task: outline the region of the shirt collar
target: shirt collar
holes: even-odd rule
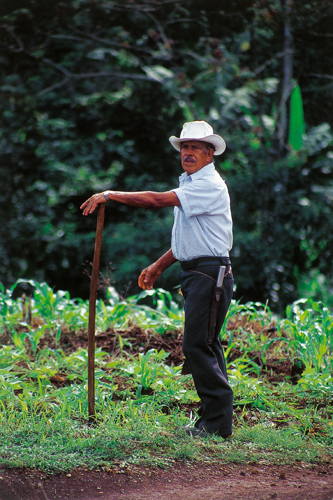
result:
[[[215,166],[213,162],[211,162],[211,163],[203,167],[200,170],[188,176],[187,175],[185,171],[179,178],[182,183],[186,182],[184,181],[190,182],[193,180],[206,176],[206,175],[215,171]]]

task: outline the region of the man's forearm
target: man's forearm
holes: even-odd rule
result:
[[[173,255],[171,248],[155,262],[155,264],[161,271],[162,272],[165,270],[177,261],[177,260]]]
[[[107,200],[111,200],[136,207],[149,208],[159,208],[180,206],[180,202],[174,191],[160,192],[145,191],[139,192],[131,192],[111,191],[112,190],[94,194],[82,204],[80,208],[83,210],[83,215],[87,216],[95,211],[99,203],[106,203]]]
[[[133,192],[110,191],[105,191],[105,195],[111,200],[129,205],[131,206],[145,208],[160,208],[172,206],[180,205],[177,195],[173,191],[163,192],[162,193],[149,191]]]

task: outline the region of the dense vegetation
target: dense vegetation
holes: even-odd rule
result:
[[[15,0],[1,6],[0,69],[0,120],[1,184],[0,279],[8,288],[20,277],[46,281],[56,288],[69,290],[73,296],[87,297],[90,282],[83,275],[84,266],[89,271],[94,241],[95,217],[82,218],[78,207],[91,193],[108,188],[123,190],[166,190],[175,186],[181,169],[177,155],[168,143],[168,136],[179,133],[185,120],[207,119],[227,141],[227,152],[215,162],[230,189],[235,229],[235,241],[232,256],[237,286],[235,299],[268,302],[272,309],[283,311],[285,306],[301,296],[323,299],[331,306],[332,274],[332,167],[333,163],[332,120],[332,75],[328,74],[333,52],[333,8],[331,0],[273,0],[216,2],[209,0],[126,0],[122,1],[80,0],[46,2],[41,0]],[[138,292],[136,282],[139,271],[169,247],[172,211],[143,211],[110,204],[107,208],[103,245],[102,268],[114,267],[111,280],[122,294]],[[169,290],[179,284],[178,267],[174,266],[160,279],[159,286]]]
[[[186,435],[182,427],[193,420],[199,403],[191,376],[181,374],[181,348],[183,309],[173,301],[170,293],[160,289],[123,300],[111,287],[107,292],[107,298],[97,303],[96,371],[96,424],[88,426],[87,389],[87,325],[88,303],[81,299],[72,299],[67,291],[54,292],[46,283],[30,282],[35,292],[30,300],[12,298],[16,282],[10,291],[1,287],[0,300],[1,328],[0,379],[0,465],[38,468],[48,472],[68,471],[77,466],[111,468],[117,464],[147,464],[165,466],[178,460],[221,460],[225,462],[296,463],[329,463],[333,453],[332,399],[333,339],[333,316],[322,303],[302,300],[287,307],[285,318],[279,320],[265,305],[250,303],[242,305],[234,300],[221,336],[226,352],[228,375],[234,391],[234,433],[231,440],[214,437],[194,440]]]

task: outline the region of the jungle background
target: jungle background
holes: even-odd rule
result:
[[[333,272],[332,263],[333,235],[332,203],[333,197],[333,71],[333,6],[331,0],[231,0],[227,1],[205,0],[74,0],[45,2],[41,0],[14,0],[0,3],[0,211],[0,281],[8,288],[19,278],[45,281],[53,288],[69,290],[72,296],[86,298],[89,293],[89,271],[93,253],[96,216],[82,217],[79,207],[92,193],[108,189],[132,191],[143,190],[167,190],[177,186],[181,168],[178,155],[168,142],[169,135],[179,136],[184,121],[206,119],[227,142],[227,151],[215,160],[216,166],[229,187],[234,224],[234,245],[231,255],[236,283],[235,298],[241,301],[268,301],[272,310],[281,311],[298,297],[311,297],[332,307]],[[137,279],[140,271],[169,248],[173,214],[171,209],[150,211],[109,203],[106,209],[101,268],[102,272],[123,295],[138,292]],[[179,265],[174,265],[159,279],[158,286],[171,291],[179,284]]]

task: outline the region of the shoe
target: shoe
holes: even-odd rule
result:
[[[232,433],[230,434],[222,435],[218,434],[218,436],[224,438],[222,439],[227,439],[232,437]]]
[[[194,437],[207,437],[208,435],[207,431],[203,428],[199,429],[194,427],[185,427],[185,430],[188,435]]]
[[[218,432],[211,432],[207,431],[207,429],[203,427],[199,428],[193,427],[185,427],[185,430],[188,435],[195,437],[208,437],[209,435],[213,435],[227,439],[229,438],[233,435],[231,434],[220,435]]]

